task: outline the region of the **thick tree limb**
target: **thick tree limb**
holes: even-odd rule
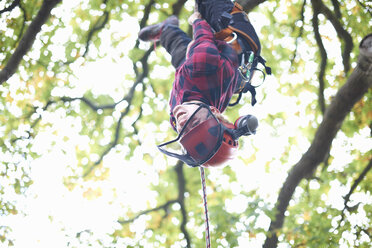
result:
[[[313,141],[307,152],[303,156],[297,164],[291,169],[285,182],[279,194],[277,204],[275,209],[276,213],[275,219],[271,221],[267,237],[263,247],[268,248],[277,247],[278,233],[283,225],[285,216],[284,214],[296,188],[304,177],[312,173],[323,160],[329,151],[333,140],[341,126],[346,116],[351,110],[355,103],[359,101],[372,85],[372,33],[362,40],[360,47],[360,54],[358,58],[357,66],[348,79],[344,86],[341,87],[326,111],[322,122],[319,126],[317,130]]]
[[[20,0],[14,0],[12,4],[10,6],[3,8],[5,9],[0,10],[0,15],[4,13],[5,12],[11,11],[20,4]]]
[[[188,1],[186,0],[178,0],[177,2],[172,5],[172,9],[173,15],[174,15],[178,16],[183,8],[184,8],[184,4]]]
[[[245,12],[249,13],[251,11],[257,6],[262,3],[266,1],[267,0],[239,0],[235,1],[238,2],[243,8]]]
[[[8,80],[16,71],[25,54],[29,51],[35,41],[36,35],[40,32],[42,25],[46,23],[49,18],[51,11],[61,0],[44,0],[42,5],[38,13],[34,19],[31,23],[24,35],[20,41],[18,47],[17,47],[5,66],[0,73],[0,84]]]

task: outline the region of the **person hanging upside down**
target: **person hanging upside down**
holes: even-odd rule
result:
[[[139,39],[143,41],[160,41],[161,44],[171,56],[171,63],[176,68],[175,77],[169,103],[170,107],[170,119],[172,127],[178,134],[177,138],[158,146],[159,150],[167,155],[181,160],[192,167],[201,166],[205,167],[222,165],[234,157],[238,148],[238,140],[240,136],[254,134],[258,123],[256,118],[250,115],[239,118],[234,124],[228,121],[222,114],[228,106],[233,94],[242,89],[242,75],[238,72],[241,56],[231,45],[224,41],[215,39],[215,32],[199,12],[195,11],[187,20],[193,28],[193,40],[189,37],[178,26],[178,20],[176,16],[172,16],[160,23],[143,28],[139,33]],[[173,148],[179,143],[181,147]]]

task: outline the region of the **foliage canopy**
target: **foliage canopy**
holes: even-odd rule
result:
[[[48,224],[57,229],[63,247],[204,247],[204,224],[200,192],[200,177],[198,171],[159,154],[155,145],[176,135],[169,127],[168,99],[174,73],[169,56],[162,47],[138,41],[137,34],[141,27],[160,21],[173,14],[179,16],[181,28],[191,32],[186,20],[193,10],[194,1],[178,0],[81,0],[77,1],[45,0],[7,0],[0,3],[0,207],[0,241],[3,246],[21,245],[14,219],[31,213],[25,204],[31,198],[44,202]],[[362,51],[358,44],[371,32],[372,8],[370,1],[303,0],[299,1],[275,0],[241,0],[259,34],[263,49],[262,54],[272,68],[273,74],[258,91],[259,105],[251,109],[249,96],[243,96],[243,105],[226,110],[226,116],[232,120],[243,114],[253,113],[260,118],[260,129],[254,138],[243,140],[239,157],[226,167],[207,171],[208,200],[213,247],[334,247],[367,247],[372,241],[372,187],[372,155],[371,130],[372,126],[371,55],[368,63],[358,57]],[[53,211],[53,200],[66,201],[76,194],[89,206],[102,202],[103,209],[90,215],[91,224],[69,226],[73,222],[61,219],[64,212]],[[68,213],[79,219],[80,205],[73,201]],[[41,185],[50,186],[49,199],[44,201]],[[360,89],[359,93],[349,91],[342,95],[343,89]],[[102,230],[98,228],[100,219],[104,222]],[[53,187],[63,182],[63,188]],[[34,239],[43,239],[42,233]]]

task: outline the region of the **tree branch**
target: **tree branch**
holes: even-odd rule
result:
[[[105,10],[102,15],[98,18],[92,29],[89,31],[86,43],[86,48],[84,53],[81,57],[85,57],[87,54],[89,50],[89,46],[91,42],[93,35],[97,32],[104,28],[104,27],[107,23],[109,19],[109,11]],[[106,4],[106,9],[107,7],[107,0],[104,0],[103,3]]]
[[[144,15],[140,22],[140,28],[141,30],[144,26],[145,28],[146,23],[149,18],[149,14],[150,16],[152,6],[155,4],[155,0],[150,0],[150,1],[145,7],[144,11]]]
[[[344,203],[346,209],[347,205],[347,204],[350,199],[351,194],[352,194],[361,181],[365,178],[366,174],[372,169],[372,160],[370,160],[368,165],[367,166],[362,172],[359,177],[355,180],[347,195],[344,198]]]
[[[245,12],[249,13],[251,11],[257,6],[262,3],[266,1],[267,0],[237,0],[236,2],[240,4],[243,8]]]
[[[326,67],[327,63],[327,53],[324,47],[319,30],[319,23],[318,14],[319,16],[321,6],[317,0],[312,0],[313,12],[313,16],[312,23],[314,31],[315,38],[320,51],[321,58],[321,62],[318,77],[319,82],[318,99],[320,109],[323,115],[324,115],[325,109],[326,109],[325,104],[324,94],[325,84],[325,79],[324,81]]]
[[[340,9],[340,5],[338,1],[339,0],[332,0],[332,3],[334,8],[335,16],[339,19],[342,17]]]
[[[295,49],[293,53],[293,55],[290,62],[291,62],[291,66],[293,66],[297,53],[298,49],[298,42],[299,38],[301,38],[303,34],[304,28],[304,12],[306,4],[306,0],[304,0],[301,9],[299,22],[300,20],[302,23],[301,27],[299,29],[299,33],[295,41]],[[296,26],[295,24],[293,31],[294,32],[296,28]]]
[[[179,15],[181,11],[184,7],[184,4],[188,1],[186,0],[179,0],[172,5],[172,9],[173,15],[179,16]]]
[[[144,54],[140,61],[142,65],[142,73],[139,72],[135,63],[134,68],[137,75],[137,80],[136,80],[126,96],[118,102],[112,104],[100,105],[95,104],[94,102],[85,97],[71,97],[65,96],[60,98],[61,101],[66,102],[78,101],[82,101],[94,111],[102,110],[107,109],[114,109],[120,102],[127,101],[128,105],[126,109],[121,113],[116,126],[114,134],[113,139],[104,150],[100,155],[98,159],[86,170],[82,176],[85,177],[89,175],[102,161],[105,156],[117,145],[120,135],[121,123],[123,119],[129,112],[131,105],[131,103],[134,97],[136,86],[143,82],[144,78],[148,77],[149,70],[147,60],[153,50],[153,47],[150,47]],[[49,100],[46,105],[42,108],[44,112],[48,107],[57,102],[56,100]],[[31,126],[31,128],[35,127],[41,119],[40,115]],[[25,138],[31,138],[31,131],[28,131],[28,137]],[[34,108],[34,110],[29,116],[36,112],[38,108]],[[12,141],[13,142],[21,138],[18,138]]]
[[[182,220],[180,226],[181,231],[184,235],[187,244],[187,248],[191,248],[191,241],[190,236],[186,228],[187,220],[187,212],[185,207],[184,200],[186,189],[186,182],[183,170],[184,163],[182,161],[178,161],[175,167],[175,171],[177,176],[178,188],[178,194],[177,199],[170,200],[167,202],[161,205],[151,209],[145,210],[139,213],[134,217],[130,219],[126,220],[119,220],[117,221],[121,224],[127,224],[132,222],[139,218],[140,216],[144,215],[161,210],[164,210],[167,216],[169,207],[174,204],[177,203],[180,205],[180,209],[182,217]]]
[[[41,114],[39,114],[38,118],[33,122],[31,123],[30,128],[30,129],[26,131],[26,132],[28,136],[26,137],[19,137],[11,140],[11,144],[13,144],[18,140],[30,139],[31,135],[32,137],[32,133],[31,131],[39,122],[42,118]],[[57,103],[53,100],[49,100],[42,109],[42,111],[46,111],[48,108],[50,106],[55,103]],[[41,108],[35,107],[34,106],[34,111],[30,113],[30,114],[23,118],[26,119],[30,119],[30,118],[33,114],[37,113],[37,111]]]
[[[362,40],[360,44],[360,54],[358,58],[357,65],[345,84],[339,90],[326,111],[322,122],[317,129],[314,139],[307,152],[302,157],[298,163],[291,169],[286,180],[281,188],[275,210],[276,214],[275,218],[271,222],[266,240],[264,244],[264,248],[276,247],[278,240],[278,233],[283,225],[285,216],[284,214],[296,188],[304,177],[313,173],[317,166],[322,162],[329,151],[332,142],[336,134],[341,127],[344,119],[351,110],[355,103],[360,100],[365,93],[372,87],[372,33]]]
[[[22,25],[19,32],[17,39],[15,42],[14,48],[15,46],[16,48],[17,43],[19,42],[22,37],[26,24],[27,15],[26,12],[25,8],[23,7],[21,3],[19,3],[19,7],[23,14],[23,20]]]
[[[24,55],[29,51],[35,41],[36,35],[40,32],[42,24],[43,26],[49,18],[51,11],[61,0],[44,0],[40,9],[33,21],[31,23],[24,35],[20,41],[17,47],[5,66],[1,72],[0,70],[0,86],[4,82],[8,80],[16,71],[18,69],[19,65],[22,60]]]
[[[337,228],[335,228],[336,230],[340,227],[343,220],[344,220],[345,214],[345,210],[352,211],[356,210],[360,203],[357,203],[357,204],[353,206],[349,206],[348,204],[351,195],[359,184],[361,182],[362,182],[366,175],[372,168],[372,160],[370,160],[369,163],[356,180],[355,180],[348,193],[345,197],[344,195],[344,207],[341,213],[341,218],[339,222],[339,224]]]
[[[372,8],[369,6],[367,6],[359,0],[356,1],[359,3],[365,10],[366,8],[366,10],[371,16],[372,18]]]
[[[141,212],[134,217],[130,219],[126,220],[118,220],[119,223],[123,225],[123,224],[127,224],[132,222],[139,218],[140,216],[148,214],[152,212],[158,211],[163,209],[166,212],[168,212],[168,208],[175,203],[178,203],[178,199],[174,199],[176,200],[171,200],[162,205],[159,206],[151,209],[145,210]]]
[[[131,88],[129,93],[128,94],[124,99],[128,102],[128,106],[126,108],[121,114],[117,122],[114,135],[114,139],[109,144],[100,156],[97,161],[95,161],[93,165],[88,168],[83,175],[83,177],[87,177],[102,161],[104,156],[105,156],[118,144],[119,136],[120,138],[121,123],[123,119],[129,112],[132,100],[133,100],[135,89],[138,84],[141,83],[144,77],[141,77]]]
[[[10,6],[3,8],[5,9],[0,10],[0,15],[4,13],[9,11],[9,12],[11,11],[20,4],[20,0],[14,0],[12,4]]]
[[[345,73],[346,74],[349,72],[350,68],[350,55],[353,48],[353,41],[351,36],[343,27],[338,19],[332,12],[329,8],[325,6],[323,2],[320,0],[315,0],[320,7],[320,12],[323,13],[332,24],[336,31],[339,38],[345,42],[342,54],[343,62]]]
[[[149,70],[147,61],[149,56],[151,53],[153,48],[151,47],[146,51],[144,55],[140,60],[143,70],[141,74],[137,77],[137,79],[131,88],[129,92],[123,100],[127,101],[128,105],[124,111],[121,114],[117,123],[114,135],[114,139],[107,147],[101,155],[98,160],[94,162],[94,164],[87,169],[82,176],[86,177],[100,164],[103,159],[104,156],[108,154],[110,150],[114,148],[118,143],[118,140],[120,136],[121,124],[122,120],[129,112],[134,95],[136,87],[141,83],[143,83],[144,78],[148,77]]]
[[[180,161],[178,161],[175,167],[175,170],[177,174],[178,188],[178,203],[179,201],[182,217],[182,221],[180,227],[181,231],[184,235],[187,244],[187,248],[191,248],[191,241],[190,236],[187,231],[186,226],[188,218],[187,217],[187,213],[184,201],[186,189],[185,187],[186,185],[185,177],[183,171],[183,167],[184,163]]]

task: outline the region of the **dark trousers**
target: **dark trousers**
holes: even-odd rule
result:
[[[160,38],[160,42],[161,44],[171,56],[172,57],[171,62],[174,67],[177,68],[184,63],[186,56],[187,45],[189,44],[192,39],[183,31],[177,26],[171,25],[166,25],[163,29]]]

